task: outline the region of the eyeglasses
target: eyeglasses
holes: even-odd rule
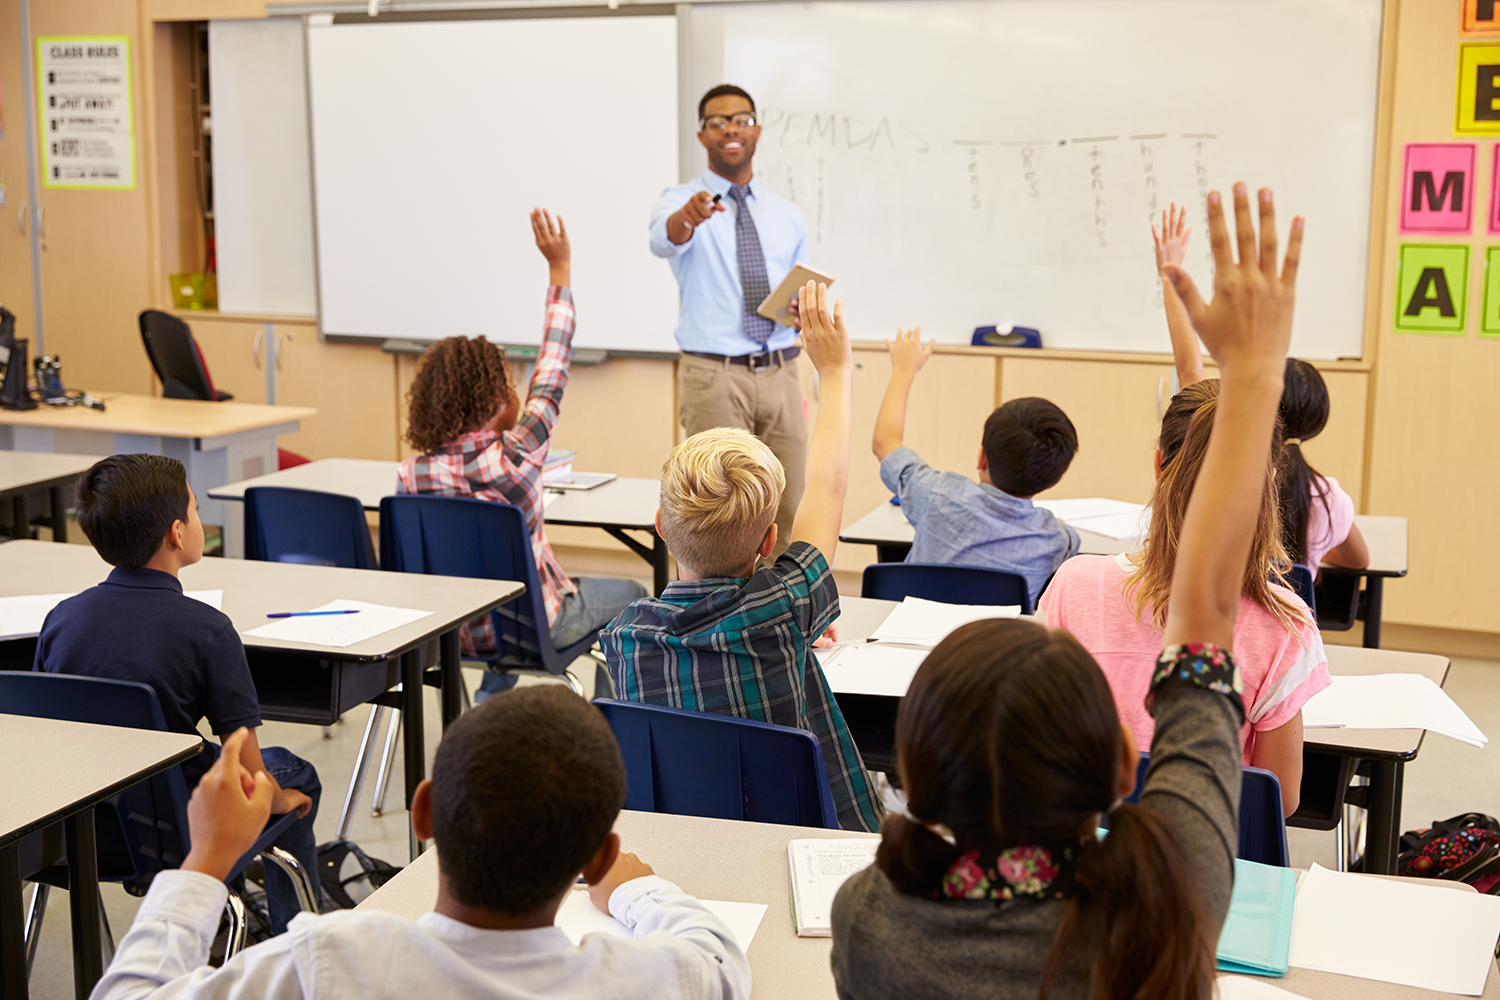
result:
[[[744,129],[755,127],[758,123],[756,116],[752,113],[738,114],[731,117],[719,115],[704,117],[701,122],[701,128],[706,131],[725,131],[732,125],[737,128]]]

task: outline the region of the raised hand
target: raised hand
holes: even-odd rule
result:
[[[849,335],[844,323],[842,301],[837,300],[830,315],[828,308],[827,284],[810,281],[799,292],[799,314],[803,322],[799,342],[820,375],[826,371],[852,368],[852,349]]]
[[[250,731],[242,727],[224,741],[219,758],[198,783],[187,807],[192,848],[181,866],[186,870],[203,872],[221,880],[227,877],[240,857],[254,845],[270,816],[276,788],[264,770],[251,775],[241,763],[241,750]]]
[[[917,326],[910,330],[904,331],[898,330],[895,338],[885,340],[892,362],[892,370],[893,376],[900,374],[909,377],[914,376],[922,368],[935,350],[935,339],[929,341],[924,345],[921,340],[921,327]]]
[[[1236,241],[1231,242],[1219,191],[1208,194],[1209,238],[1215,266],[1213,301],[1205,303],[1191,277],[1177,264],[1167,264],[1164,274],[1183,301],[1195,330],[1219,364],[1226,378],[1232,369],[1273,373],[1280,380],[1290,339],[1295,297],[1295,282],[1304,232],[1304,219],[1294,217],[1284,260],[1278,273],[1278,249],[1272,193],[1268,187],[1258,192],[1260,230],[1258,239],[1245,183],[1239,182],[1234,187]]]
[[[1161,272],[1168,264],[1179,265],[1185,260],[1187,246],[1192,230],[1186,226],[1187,208],[1172,202],[1168,210],[1162,213],[1162,220],[1160,231],[1155,223],[1151,227],[1158,271]]]
[[[570,286],[571,245],[564,222],[560,214],[554,217],[547,209],[533,208],[530,219],[537,247],[549,264],[551,285]]]

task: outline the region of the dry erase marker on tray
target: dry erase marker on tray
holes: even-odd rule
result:
[[[347,609],[343,610],[331,610],[304,612],[295,612],[273,613],[267,614],[266,618],[273,618],[278,619],[283,618],[316,616],[339,615],[358,613],[359,609]]]

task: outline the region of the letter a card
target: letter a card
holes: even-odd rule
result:
[[[1469,246],[1460,245],[1401,244],[1397,284],[1398,288],[1394,327],[1397,332],[1442,334],[1461,336],[1465,334]]]
[[[1475,178],[1476,148],[1472,143],[1437,144],[1425,143],[1410,143],[1405,146],[1400,227],[1402,233],[1424,233],[1466,236],[1471,231]]]
[[[1486,248],[1484,279],[1485,283],[1483,305],[1479,334],[1482,337],[1500,338],[1500,245]]]

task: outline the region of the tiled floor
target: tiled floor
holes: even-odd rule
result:
[[[1402,829],[1428,825],[1430,821],[1469,811],[1500,814],[1500,756],[1441,737],[1428,736],[1417,760],[1407,767]],[[322,778],[324,794],[316,826],[320,843],[332,838],[369,709],[361,708],[348,714],[325,741],[318,727],[268,723],[261,732],[262,745],[281,745],[315,764]],[[384,816],[372,818],[369,804],[375,771],[367,778],[363,799],[354,816],[351,837],[370,854],[399,865],[407,861],[408,845],[400,755],[398,751]],[[54,891],[32,976],[32,996],[41,1000],[64,1000],[72,995],[71,947],[66,894]],[[1455,658],[1445,688],[1483,731],[1500,739],[1500,661]],[[1293,864],[1302,868],[1316,862],[1332,868],[1335,855],[1333,834],[1291,830],[1289,834]],[[139,901],[109,884],[102,889],[109,920],[117,938],[125,934]],[[429,725],[426,734],[429,764],[438,739],[438,726]],[[428,719],[440,717],[436,691],[428,688]],[[579,680],[591,692],[594,679],[591,669],[578,669]],[[480,678],[478,671],[464,671],[472,691]]]

